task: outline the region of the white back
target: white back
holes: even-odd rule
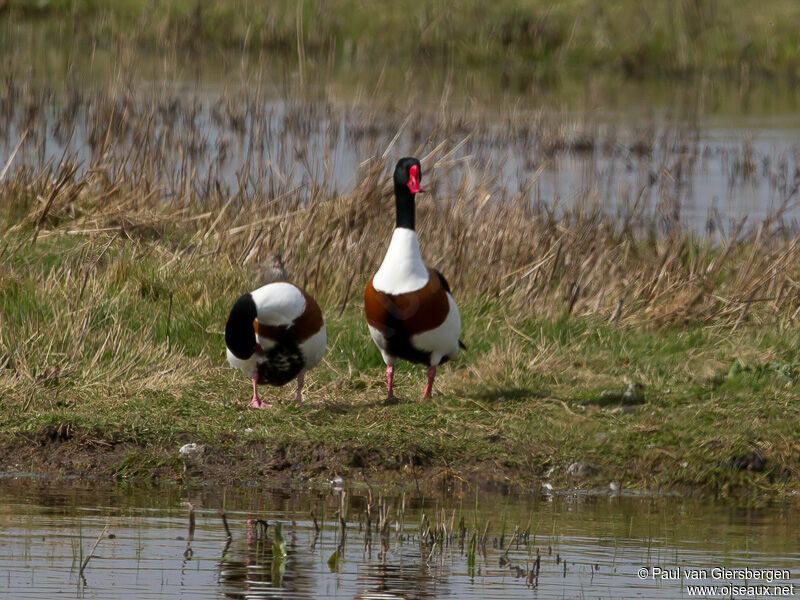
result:
[[[425,286],[429,278],[429,273],[421,257],[418,238],[415,231],[407,228],[395,228],[389,247],[380,268],[373,278],[373,287],[378,291],[394,295],[415,291]]]
[[[286,282],[274,282],[261,287],[251,292],[257,309],[257,318],[260,323],[274,326],[289,325],[305,311],[306,304],[304,296],[296,286]]]

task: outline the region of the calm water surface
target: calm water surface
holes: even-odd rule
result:
[[[761,81],[736,83],[719,80],[630,82],[589,76],[577,81],[499,83],[496,69],[463,69],[456,74],[443,65],[425,64],[409,86],[405,75],[378,67],[310,70],[301,85],[297,66],[283,57],[266,57],[261,61],[233,57],[223,64],[211,56],[192,62],[181,56],[154,56],[140,51],[120,56],[108,50],[89,55],[35,30],[1,47],[11,57],[0,68],[5,84],[0,91],[0,172],[8,165],[8,178],[19,168],[39,168],[68,159],[87,169],[100,164],[115,177],[137,180],[145,170],[166,198],[181,196],[190,185],[197,197],[217,188],[227,195],[303,199],[350,191],[360,182],[360,167],[371,158],[385,163],[387,174],[398,156],[431,154],[426,175],[432,196],[441,203],[465,198],[520,199],[556,209],[588,207],[625,220],[632,209],[667,230],[680,226],[711,236],[727,235],[742,218],[754,226],[783,207],[782,221],[795,229],[800,218],[800,97],[795,86]]]
[[[735,578],[718,580],[711,576],[714,567],[789,570],[789,579],[772,583],[800,587],[800,509],[797,505],[749,508],[674,498],[640,498],[579,495],[510,495],[479,493],[469,490],[448,490],[422,498],[415,492],[367,490],[363,487],[202,488],[190,491],[196,525],[191,533],[186,490],[179,488],[101,488],[97,484],[5,478],[0,484],[0,596],[11,599],[102,598],[144,599],[157,598],[670,598],[689,597],[687,580],[641,579],[637,574],[641,568],[707,569],[709,585],[746,585]],[[272,539],[277,521],[281,523],[288,556],[282,561],[272,557]],[[80,565],[105,527],[106,531],[81,578]],[[220,514],[225,511],[232,536],[229,544]],[[338,511],[346,507],[343,545]],[[471,538],[477,530],[474,563],[470,556]],[[446,527],[447,536],[421,535],[429,528],[442,533]],[[385,517],[385,537],[379,533],[381,511]],[[371,535],[367,535],[367,506],[370,510]],[[259,519],[269,524],[265,534]],[[339,550],[338,564],[330,558]]]
[[[514,105],[506,98],[503,110],[489,104],[451,109],[445,118],[406,106],[386,106],[375,99],[334,96],[319,100],[281,90],[255,91],[247,86],[224,87],[213,81],[158,80],[101,86],[102,93],[74,82],[70,93],[55,85],[36,99],[36,122],[31,126],[23,103],[9,96],[6,101],[18,106],[11,119],[0,122],[0,169],[39,168],[69,159],[87,170],[99,162],[135,179],[143,168],[137,160],[145,161],[168,198],[183,193],[187,172],[198,196],[219,185],[225,193],[273,197],[310,197],[316,192],[333,195],[353,190],[360,181],[360,166],[379,156],[388,170],[399,155],[430,155],[428,179],[435,177],[431,191],[438,202],[489,194],[496,200],[516,198],[555,209],[587,207],[622,219],[634,208],[663,228],[685,227],[702,234],[727,234],[742,218],[754,225],[780,211],[785,223],[796,227],[800,214],[796,194],[800,176],[800,113],[713,115],[660,105],[598,106],[567,110],[527,96]]]

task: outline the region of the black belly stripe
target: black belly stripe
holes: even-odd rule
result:
[[[411,292],[395,295],[377,291],[370,280],[365,290],[365,311],[369,325],[380,331],[386,341],[386,352],[391,355],[415,363],[430,364],[431,352],[415,348],[410,341],[413,336],[435,329],[444,323],[449,313],[449,303],[446,291],[447,286],[446,281],[437,271],[429,270],[430,275],[427,284],[421,289]],[[446,362],[446,356],[439,364]]]
[[[422,351],[412,346],[410,336],[403,320],[390,314],[381,325],[379,329],[383,335],[387,343],[388,353],[394,356],[411,362],[425,364],[430,364],[431,352]]]
[[[282,386],[296,378],[305,365],[305,360],[298,346],[290,339],[283,339],[270,349],[264,352],[259,358],[259,363],[257,368],[258,376],[257,383],[278,386]]]

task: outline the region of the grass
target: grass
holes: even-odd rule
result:
[[[112,203],[98,186],[117,185],[86,175],[62,186],[44,219],[44,203],[58,182],[40,174],[29,181],[22,170],[2,187],[7,226],[0,242],[4,270],[0,276],[0,443],[8,464],[54,471],[133,476],[180,475],[177,447],[191,441],[209,445],[208,478],[257,478],[281,472],[306,475],[362,472],[367,476],[420,473],[509,480],[531,486],[546,480],[560,486],[607,486],[611,480],[625,488],[698,490],[719,495],[786,492],[797,490],[797,370],[800,335],[789,319],[798,304],[795,295],[777,310],[730,311],[732,287],[745,263],[773,250],[754,242],[741,242],[707,294],[727,300],[697,300],[698,308],[654,327],[652,314],[673,315],[682,303],[678,276],[691,278],[692,262],[703,260],[702,272],[721,262],[726,251],[692,246],[686,238],[669,279],[675,297],[648,308],[632,301],[629,314],[612,319],[618,300],[611,298],[592,314],[593,296],[568,313],[559,276],[542,286],[537,302],[529,302],[531,290],[520,283],[512,291],[495,290],[487,262],[448,263],[462,308],[468,352],[442,370],[433,402],[417,403],[425,379],[421,368],[402,366],[398,378],[399,406],[383,406],[383,367],[378,353],[369,340],[358,299],[365,277],[373,271],[388,234],[386,213],[374,211],[360,196],[334,199],[290,212],[260,251],[285,243],[290,271],[320,298],[329,328],[329,351],[323,364],[310,374],[306,405],[293,407],[291,389],[268,390],[267,399],[286,403],[273,411],[247,410],[248,382],[225,364],[222,330],[230,302],[259,279],[258,259],[242,266],[237,260],[249,239],[230,235],[235,222],[252,220],[265,209],[242,205],[230,223],[217,209],[193,215],[192,209],[146,203],[138,189],[117,190]],[[461,227],[455,218],[443,221],[422,210],[421,229],[428,256],[442,263],[448,236],[435,237],[434,227]],[[633,263],[624,263],[629,283],[649,268],[648,245],[624,239]],[[331,226],[331,211],[361,225],[363,236],[350,254],[337,250],[354,232]],[[751,452],[767,460],[759,472],[734,468],[730,460]],[[628,380],[644,385],[643,397],[628,401],[607,391],[625,388]],[[463,235],[480,255],[491,248],[487,235],[468,232]],[[587,479],[572,478],[568,466],[583,460],[593,464]],[[288,248],[297,226],[306,230],[308,248]],[[226,224],[201,241],[212,222]],[[577,222],[572,229],[586,235],[590,224]],[[516,235],[509,225],[498,236]],[[524,227],[542,227],[532,218]],[[547,268],[558,273],[565,263]]]
[[[800,459],[797,452],[800,247],[795,230],[782,217],[798,189],[789,177],[797,163],[730,151],[730,185],[768,176],[783,203],[763,223],[740,223],[712,239],[683,229],[673,184],[699,168],[698,131],[671,127],[661,136],[595,138],[593,130],[551,122],[546,114],[508,113],[499,120],[443,105],[433,110],[413,105],[403,114],[291,97],[275,112],[258,84],[229,90],[203,101],[179,95],[167,86],[138,83],[123,72],[85,89],[68,77],[64,89],[42,89],[9,66],[0,95],[0,142],[9,157],[0,190],[0,457],[14,469],[129,477],[180,476],[184,468],[176,449],[188,442],[207,444],[204,477],[221,480],[360,472],[366,477],[464,477],[572,487],[627,488],[770,496],[797,493]],[[389,169],[399,154],[419,154],[430,195],[418,202],[418,225],[427,262],[446,273],[462,310],[467,352],[442,370],[433,402],[416,403],[424,384],[422,369],[403,365],[396,380],[401,404],[383,407],[383,366],[362,319],[361,291],[383,256],[393,225]],[[279,251],[295,281],[313,293],[324,308],[330,347],[324,363],[309,375],[307,404],[257,412],[247,409],[248,382],[225,364],[222,330],[232,300],[263,281],[261,265]],[[614,215],[593,202],[610,183],[591,170],[581,182],[586,194],[561,205],[533,195],[539,167],[565,155],[598,156],[604,146],[620,149],[615,169],[631,163],[658,183],[615,195]],[[522,155],[531,163],[514,188],[501,178],[497,155]],[[359,158],[345,192],[335,179],[340,139]],[[267,391],[272,403],[292,397],[291,389]]]
[[[343,64],[357,65],[389,63],[395,66],[450,63],[459,72],[481,65],[498,66],[507,79],[522,71],[542,79],[558,78],[568,71],[584,73],[603,70],[634,78],[711,74],[744,78],[762,75],[794,79],[800,76],[800,60],[796,51],[800,38],[800,9],[792,0],[767,0],[758,4],[720,0],[658,0],[646,3],[621,0],[599,3],[583,0],[554,3],[543,0],[504,0],[487,4],[476,0],[440,0],[424,3],[400,0],[389,4],[375,0],[346,0],[333,3],[317,0],[303,2],[247,0],[182,0],[166,3],[149,3],[139,0],[108,3],[95,0],[7,0],[0,5],[10,25],[42,21],[66,40],[83,40],[90,45],[112,45],[122,39],[136,39],[139,46],[159,47],[165,40],[211,55],[220,48],[246,48],[293,55],[301,62],[327,62],[331,57]]]

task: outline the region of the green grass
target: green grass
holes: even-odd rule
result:
[[[698,490],[713,494],[769,494],[797,492],[800,458],[797,452],[799,331],[777,325],[729,327],[697,324],[674,328],[611,325],[592,316],[512,318],[502,299],[463,298],[464,339],[469,349],[441,370],[433,401],[418,403],[424,383],[424,369],[403,364],[397,376],[398,406],[384,406],[384,369],[378,352],[369,339],[359,305],[352,303],[342,313],[320,293],[329,331],[329,348],[324,363],[309,375],[305,405],[294,407],[290,388],[264,390],[275,410],[248,410],[249,382],[224,362],[223,328],[230,302],[253,285],[253,273],[231,265],[224,255],[178,259],[168,239],[142,240],[107,234],[69,235],[54,229],[31,244],[30,228],[7,231],[0,242],[4,252],[0,288],[0,445],[8,463],[54,472],[78,472],[117,477],[180,476],[182,465],[176,450],[187,441],[208,444],[205,476],[218,479],[259,478],[280,472],[301,475],[362,472],[367,476],[410,477],[409,473],[501,479],[534,486],[545,480],[562,487],[606,487],[612,480],[625,487],[656,490]],[[624,389],[628,380],[644,385],[644,399],[623,410],[608,390]],[[763,472],[733,470],[725,462],[754,450],[767,461]],[[573,479],[565,469],[579,459],[593,463],[598,470],[587,479]]]
[[[792,0],[768,0],[758,3],[729,0],[655,0],[651,2],[570,0],[555,3],[543,0],[504,0],[489,3],[476,0],[439,0],[431,2],[360,0],[306,0],[300,4],[286,0],[230,0],[155,2],[128,0],[113,3],[96,0],[11,0],[5,3],[5,18],[11,25],[42,21],[68,39],[75,37],[108,46],[113,40],[135,38],[141,46],[157,47],[165,40],[173,40],[211,55],[219,48],[266,50],[293,55],[308,61],[326,62],[331,54],[342,64],[362,65],[372,63],[409,67],[448,64],[459,73],[479,65],[488,65],[512,79],[520,70],[544,79],[562,76],[564,70],[586,73],[602,70],[634,77],[682,76],[701,74],[723,74],[746,79],[753,74],[794,78],[800,77],[800,6]]]

